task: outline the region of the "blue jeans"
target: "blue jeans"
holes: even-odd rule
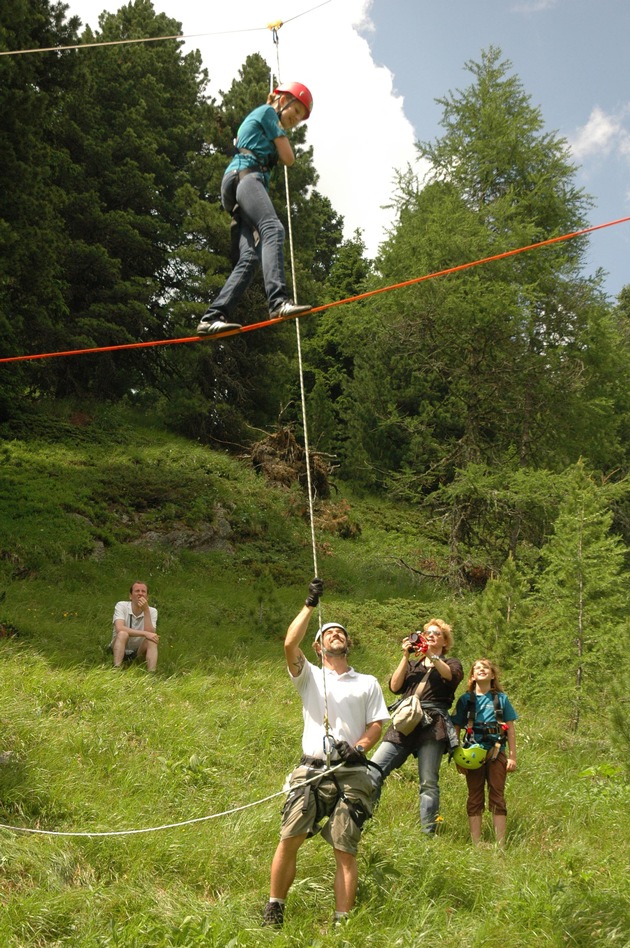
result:
[[[253,172],[243,177],[236,188],[236,197],[240,210],[239,259],[223,287],[210,306],[210,310],[215,310],[226,316],[230,315],[251,283],[256,267],[260,264],[270,312],[279,307],[289,296],[285,281],[283,248],[285,235],[284,228],[276,213],[260,173]],[[222,202],[227,209],[231,210],[233,180],[231,172],[224,176],[222,184]],[[254,236],[254,231],[258,232],[259,240]]]
[[[439,770],[442,758],[447,748],[447,741],[429,739],[420,745],[418,752],[418,762],[420,805],[420,817],[421,831],[428,835],[436,832],[436,818],[439,813]],[[368,771],[374,787],[374,803],[378,803],[384,781],[392,771],[402,766],[412,752],[400,745],[384,740],[377,749],[371,760],[382,769],[382,775],[373,767],[369,767]]]

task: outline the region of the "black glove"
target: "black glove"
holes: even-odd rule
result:
[[[350,744],[346,741],[336,741],[335,748],[341,759],[345,763],[351,765],[367,765],[367,759],[364,751]]]
[[[314,607],[318,605],[320,597],[323,595],[323,580],[316,577],[311,582],[309,585],[309,594],[305,601],[305,606]]]

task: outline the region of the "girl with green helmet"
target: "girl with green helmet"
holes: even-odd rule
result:
[[[465,775],[468,789],[467,811],[472,841],[476,844],[480,842],[485,798],[485,785],[488,784],[488,805],[492,815],[496,841],[502,846],[505,837],[507,810],[504,793],[507,772],[516,771],[516,740],[514,723],[518,717],[509,699],[501,686],[497,666],[487,658],[480,658],[473,663],[468,681],[468,689],[458,700],[452,718],[458,737],[465,728],[465,737],[453,755],[458,770]],[[508,755],[504,750],[507,743]]]

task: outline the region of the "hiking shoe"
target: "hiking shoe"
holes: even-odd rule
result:
[[[282,926],[284,918],[284,905],[278,902],[269,901],[265,906],[263,914],[263,926],[274,926],[278,927]]]
[[[223,316],[217,312],[210,311],[203,316],[197,327],[196,331],[198,335],[209,335],[242,328],[241,324],[227,322]]]
[[[312,309],[312,305],[298,305],[289,299],[286,300],[278,307],[270,313],[270,318],[272,319],[284,317],[296,316],[309,311]]]

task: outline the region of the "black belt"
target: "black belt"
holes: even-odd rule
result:
[[[307,755],[303,755],[300,760],[300,766],[305,766],[317,768],[326,768],[327,764],[326,761],[320,758],[312,757]],[[339,761],[335,761],[336,764]]]
[[[238,175],[239,181],[244,177],[252,173],[267,173],[270,169],[266,167],[263,166],[259,167],[248,167],[237,171]]]

